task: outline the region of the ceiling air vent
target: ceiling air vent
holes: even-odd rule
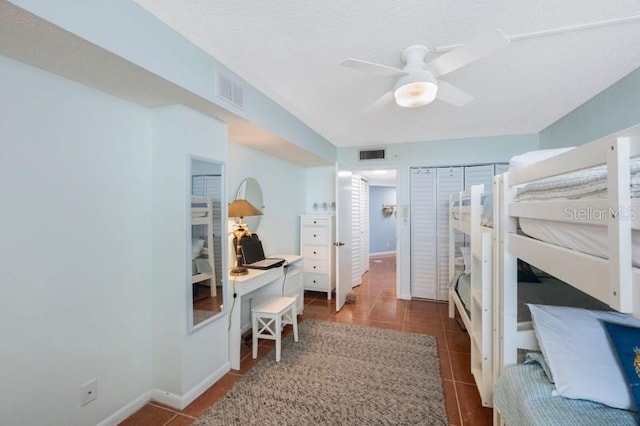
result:
[[[380,149],[376,150],[360,150],[359,152],[359,156],[360,160],[370,160],[385,159],[385,149]]]
[[[243,87],[233,81],[232,79],[221,73],[218,73],[217,86],[217,96],[231,103],[237,107],[242,108],[244,107],[244,91]]]

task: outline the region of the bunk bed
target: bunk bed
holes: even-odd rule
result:
[[[484,212],[483,202],[491,202],[490,198],[484,196],[484,185],[475,185],[469,190],[450,196],[449,273],[451,284],[449,291],[449,317],[454,318],[456,309],[470,337],[471,345],[471,372],[475,380],[483,405],[488,407],[492,406],[493,394],[492,351],[492,273],[492,249],[493,229],[488,226],[491,222]],[[458,250],[464,253],[464,272],[459,273],[456,262]],[[458,231],[467,236],[471,247],[459,247]],[[463,252],[468,249],[468,256]]]
[[[494,180],[495,207],[494,226],[496,234],[494,302],[495,309],[494,364],[494,423],[531,425],[546,424],[636,424],[636,413],[626,410],[634,405],[606,403],[594,398],[564,395],[566,384],[556,377],[558,359],[547,359],[552,352],[543,320],[536,322],[537,314],[548,311],[562,319],[564,314],[610,318],[635,324],[640,314],[640,291],[633,291],[640,283],[640,251],[631,248],[640,246],[640,218],[637,214],[640,202],[640,163],[634,158],[640,156],[640,125],[619,133],[550,157],[527,167],[497,176]],[[518,322],[517,259],[521,259],[600,301],[617,313],[536,305],[530,306],[533,322]],[[612,362],[606,366],[622,376],[604,329],[597,324],[593,329],[605,337],[601,344],[596,340],[582,339],[587,349],[572,359],[579,365],[595,353],[608,352]],[[529,355],[528,363],[518,364],[518,349],[543,351]],[[582,387],[590,392],[599,386]],[[574,375],[577,384],[583,378],[579,375]],[[577,329],[564,335],[580,334]],[[590,372],[584,375],[586,380],[591,380]],[[626,387],[622,393],[631,393]]]
[[[192,246],[192,284],[201,284],[210,286],[210,293],[211,297],[216,297],[217,293],[217,289],[215,281],[215,270],[213,236],[213,201],[205,197],[191,196],[191,203]]]

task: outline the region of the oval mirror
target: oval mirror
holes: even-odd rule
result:
[[[236,194],[236,199],[244,199],[251,203],[255,207],[261,211],[264,211],[263,196],[260,184],[255,178],[246,178],[241,183]],[[250,216],[248,217],[244,217],[244,221],[252,232],[255,232],[261,220],[262,216]]]

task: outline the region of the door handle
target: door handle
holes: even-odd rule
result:
[[[342,242],[341,242],[337,241],[339,242],[334,242],[334,246],[336,247],[340,247],[346,245]]]

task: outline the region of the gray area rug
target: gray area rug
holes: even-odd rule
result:
[[[219,313],[217,312],[210,311],[204,310],[193,310],[193,324],[196,325],[208,319],[217,314]]]
[[[202,417],[193,424],[201,425],[448,425],[439,366],[437,345],[434,337],[354,325],[311,320],[307,319],[299,324],[299,342],[294,342],[291,334],[283,340],[281,362],[276,364],[273,351],[262,359],[222,398]]]

